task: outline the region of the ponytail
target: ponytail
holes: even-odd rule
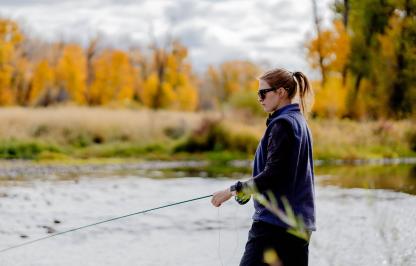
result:
[[[293,77],[299,90],[299,95],[302,113],[305,114],[307,110],[307,106],[306,99],[307,95],[312,94],[312,90],[309,83],[308,78],[301,72],[297,71],[293,73]]]

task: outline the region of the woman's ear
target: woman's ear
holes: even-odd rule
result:
[[[287,93],[285,89],[282,87],[281,87],[277,90],[279,94],[280,97],[281,95],[281,97],[285,96],[285,93]]]

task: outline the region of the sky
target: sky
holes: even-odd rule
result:
[[[209,64],[218,65],[225,60],[249,60],[267,67],[284,67],[290,70],[298,70],[313,74],[306,61],[304,45],[306,39],[314,35],[312,7],[311,0],[152,0],[40,0],[36,1],[24,0],[0,0],[0,17],[16,19],[27,33],[45,41],[55,41],[59,40],[79,42],[84,45],[92,38],[99,35],[104,45],[124,49],[132,46],[147,47],[154,39],[161,46],[168,37],[180,39],[189,49],[190,59],[195,71],[204,71]],[[319,13],[325,24],[329,24],[331,17],[329,5],[333,0],[317,0]]]

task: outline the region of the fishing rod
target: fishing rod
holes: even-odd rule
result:
[[[71,232],[77,231],[83,229],[112,221],[124,218],[149,212],[160,209],[169,207],[186,203],[214,196],[211,194],[209,195],[203,196],[178,202],[173,203],[153,208],[136,212],[128,214],[97,222],[79,227],[75,228],[65,231],[57,233],[44,237],[25,242],[17,245],[11,246],[7,248],[0,250],[0,254],[7,251],[25,246],[44,240],[51,238]]]

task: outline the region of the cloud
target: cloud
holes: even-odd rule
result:
[[[57,2],[53,0],[39,0],[35,2],[30,0],[0,0],[0,6],[4,7],[7,6],[27,6],[32,5],[30,6],[36,5],[53,4]]]
[[[33,34],[47,40],[76,40],[84,44],[95,35],[100,34],[110,45],[118,47],[127,47],[132,44],[145,46],[154,38],[162,40],[168,35],[181,39],[189,48],[191,60],[197,69],[203,69],[209,64],[218,64],[225,60],[240,59],[247,59],[258,62],[268,61],[272,64],[279,62],[296,69],[307,67],[301,44],[308,32],[313,32],[311,0],[294,1],[284,0],[203,0],[199,1],[187,0],[168,1],[164,0],[63,0],[59,1],[51,0],[0,0],[0,15],[17,19]],[[327,22],[330,16],[328,4],[331,0],[319,1],[319,8]]]

